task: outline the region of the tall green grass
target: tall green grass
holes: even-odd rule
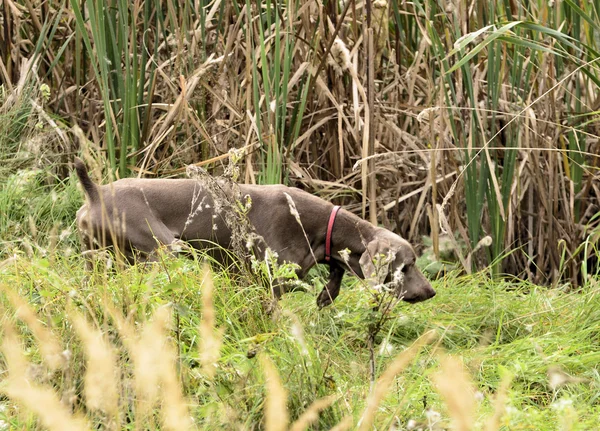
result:
[[[269,293],[263,286],[232,279],[228,273],[217,268],[213,273],[214,328],[221,328],[224,337],[212,374],[205,374],[200,354],[206,333],[199,330],[208,310],[203,297],[208,279],[196,261],[165,256],[160,264],[107,271],[100,266],[93,273],[84,273],[82,260],[77,256],[45,258],[36,253],[32,258],[17,257],[2,265],[3,291],[0,297],[5,312],[3,321],[17,327],[17,336],[28,348],[26,357],[33,370],[46,370],[31,377],[30,389],[51,391],[58,398],[77,400],[69,406],[92,427],[111,427],[111,417],[83,405],[93,393],[79,384],[86,373],[107,371],[89,369],[92,334],[101,334],[104,345],[115,349],[116,368],[122,386],[118,396],[119,421],[141,427],[164,425],[166,404],[149,405],[149,414],[144,413],[134,381],[140,368],[155,363],[155,368],[143,369],[146,380],[167,382],[168,368],[177,365],[178,375],[175,390],[183,393],[183,402],[197,429],[250,428],[265,426],[268,373],[277,372],[287,395],[283,395],[290,423],[300,418],[315,400],[331,397],[316,421],[318,429],[349,421],[346,429],[356,428],[366,412],[371,393],[367,326],[373,317],[371,292],[349,277],[341,294],[332,307],[319,311],[314,300],[324,280],[314,273],[314,292],[286,294],[276,315],[267,316],[262,305]],[[591,429],[597,421],[597,330],[600,320],[596,282],[586,286],[585,294],[552,291],[525,283],[497,283],[482,275],[461,277],[451,274],[433,284],[439,294],[432,300],[419,305],[398,304],[377,336],[374,344],[376,375],[392,379],[378,382],[385,391],[371,419],[378,430],[393,426],[447,427],[451,419],[473,414],[473,429],[482,429],[495,410],[500,412],[495,429],[521,427],[554,430],[557,423],[568,422],[571,429]],[[9,373],[2,390],[6,395],[0,418],[14,428],[42,429],[45,412],[32,415],[17,412],[32,408],[8,383],[19,376],[12,358],[16,353],[5,345],[2,351],[9,363]],[[472,412],[458,410],[447,400],[439,370],[450,365],[443,359],[446,353],[458,359],[467,383],[458,381],[458,375],[446,376],[451,387],[466,384],[469,390],[449,395],[473,404]],[[435,334],[434,341],[420,351],[413,349],[416,359],[403,363],[408,347],[429,330]],[[56,372],[48,370],[48,341],[58,343],[57,351],[69,359]],[[150,334],[164,346],[160,351],[153,350],[153,363],[139,357]],[[29,304],[36,317],[20,311],[15,322],[15,308],[21,301]],[[257,362],[267,355],[275,368],[269,372]],[[78,315],[85,317],[89,329],[84,330],[81,321],[72,327]],[[500,383],[507,378],[511,381],[507,393]],[[167,325],[155,333],[156,325]],[[86,386],[96,380],[86,378]]]
[[[119,171],[120,176],[126,176],[128,172],[127,164],[130,151],[134,153],[138,150],[142,131],[146,128],[145,122],[151,121],[147,115],[143,115],[144,109],[150,111],[152,104],[152,92],[146,89],[147,83],[152,83],[156,67],[156,61],[148,61],[149,39],[147,35],[151,26],[158,26],[161,16],[160,9],[151,15],[152,2],[144,2],[144,8],[134,8],[130,2],[115,0],[107,2],[90,0],[83,3],[71,1],[71,7],[76,17],[77,29],[77,40],[83,41],[86,51],[79,50],[75,59],[75,67],[84,77],[78,82],[82,83],[93,77],[98,83],[103,106],[106,130],[105,134],[107,154],[112,172]],[[143,36],[138,38],[138,21],[141,17],[143,23],[142,27]],[[94,73],[90,76],[83,65],[90,64]],[[84,21],[84,13],[89,14]],[[87,29],[91,29],[91,38]],[[135,157],[130,162],[135,164]]]

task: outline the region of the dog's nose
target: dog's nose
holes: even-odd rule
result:
[[[417,301],[419,302],[428,300],[432,298],[436,295],[436,292],[431,286],[427,286],[422,289],[421,293],[418,297]]]

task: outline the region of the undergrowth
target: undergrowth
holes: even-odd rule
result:
[[[315,429],[327,429],[343,422],[347,429],[361,426],[371,395],[366,326],[372,318],[372,297],[362,284],[348,277],[340,296],[333,305],[320,311],[314,301],[325,280],[315,270],[310,281],[312,291],[286,294],[272,316],[263,311],[269,296],[266,287],[232,279],[228,271],[216,267],[210,276],[198,260],[166,257],[159,264],[107,269],[101,265],[91,273],[85,272],[79,255],[44,257],[35,252],[31,259],[22,253],[1,262],[4,339],[20,340],[20,344],[3,345],[4,368],[9,370],[0,387],[5,394],[0,415],[6,428],[42,429],[44,414],[30,415],[26,403],[10,388],[17,369],[11,362],[11,349],[23,349],[24,380],[35,383],[32,389],[51,391],[72,420],[77,414],[90,427],[120,428],[158,427],[171,428],[165,400],[157,393],[153,401],[135,379],[155,379],[159,388],[181,393],[181,408],[189,417],[189,426],[204,429],[251,429],[265,427],[269,393],[266,361],[271,361],[287,399],[286,408],[291,421],[297,420],[317,399],[327,400]],[[521,282],[492,283],[485,275],[461,276],[450,274],[433,283],[438,294],[434,299],[418,305],[398,304],[376,338],[376,375],[381,376],[420,338],[432,333],[430,341],[390,383],[372,417],[376,429],[446,428],[452,418],[472,416],[473,429],[482,429],[498,407],[502,413],[497,424],[510,429],[556,429],[556,424],[565,422],[564,429],[591,429],[599,413],[597,364],[600,359],[598,284],[593,280],[579,292],[549,290]],[[119,413],[115,418],[89,403],[87,386],[90,360],[85,354],[89,342],[73,322],[83,316],[91,331],[115,352],[114,375],[119,376],[116,404]],[[448,367],[446,354],[458,362],[466,377],[467,391],[451,396],[473,401],[473,409],[463,411],[446,400],[440,378],[452,380],[451,386],[460,387],[460,375],[437,375],[440,368]],[[222,344],[212,363],[203,362],[207,330],[202,321],[207,318],[206,284],[214,284],[212,295],[214,322],[210,333],[222,334]],[[139,358],[140,340],[147,340],[150,327],[162,348],[144,360]],[[55,340],[55,353],[64,358],[51,368],[47,353],[49,340]],[[28,304],[47,338],[23,314],[23,303]],[[164,379],[168,369],[178,378],[170,387]],[[505,395],[500,388],[502,379],[511,379]],[[164,319],[164,328],[157,331],[155,322]]]
[[[433,282],[438,296],[419,305],[397,304],[374,338],[374,385],[369,340],[371,323],[381,317],[369,288],[351,276],[346,278],[340,297],[329,307],[319,311],[315,300],[327,279],[319,267],[312,271],[308,280],[309,291],[286,294],[271,315],[264,310],[270,298],[264,277],[251,277],[214,264],[211,274],[204,268],[202,253],[190,258],[164,256],[159,263],[122,267],[98,262],[93,271],[85,272],[71,218],[81,200],[74,181],[68,178],[55,187],[45,186],[46,171],[18,171],[4,180],[0,192],[3,211],[0,271],[3,337],[0,428],[37,429],[97,428],[112,429],[162,428],[167,429],[286,429],[305,429],[313,419],[313,429],[355,429],[435,429],[509,429],[592,429],[600,412],[598,405],[600,324],[599,287],[593,275],[579,291],[567,286],[551,289],[516,280],[492,281],[484,272],[464,277],[453,271]]]

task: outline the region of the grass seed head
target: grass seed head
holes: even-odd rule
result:
[[[408,348],[396,356],[396,357],[379,378],[372,390],[367,401],[367,405],[359,422],[359,430],[370,430],[378,409],[379,405],[384,397],[388,392],[397,375],[403,371],[412,361],[424,345],[432,341],[434,337],[434,332],[428,332],[422,336]]]
[[[330,396],[316,400],[312,403],[300,416],[290,427],[290,431],[302,431],[308,429],[312,425],[316,423],[319,417],[319,413],[330,406],[335,400],[335,396]]]
[[[100,331],[93,328],[82,315],[75,314],[72,320],[75,329],[82,341],[87,360],[84,381],[84,392],[88,408],[102,411],[112,416],[117,414],[119,397],[118,390],[120,386],[118,376],[118,363],[115,351]]]
[[[8,368],[8,377],[4,380],[3,391],[8,397],[24,406],[27,410],[35,414],[46,428],[52,431],[77,431],[90,429],[88,425],[84,419],[72,414],[69,409],[61,402],[61,397],[51,388],[38,384],[29,378],[27,371],[30,365],[24,357],[21,342],[18,337],[15,330],[11,324],[5,322],[4,329],[4,336],[2,342],[2,351]]]
[[[266,378],[266,397],[264,409],[265,427],[265,431],[283,431],[287,429],[289,418],[287,407],[287,392],[283,386],[278,372],[269,358],[265,355],[261,355],[260,359]]]
[[[212,276],[207,265],[204,268],[204,276],[202,286],[202,294],[203,314],[200,326],[200,333],[201,337],[199,354],[203,372],[207,378],[212,379],[216,370],[215,366],[220,356],[220,349],[222,344],[224,329],[216,327],[216,314],[214,306],[213,295],[214,286]]]
[[[40,352],[45,362],[51,370],[63,369],[67,365],[68,359],[68,355],[64,353],[61,343],[54,335],[50,329],[41,324],[36,314],[29,304],[28,304],[15,292],[5,286],[3,289],[6,293],[11,303],[15,309],[15,313],[18,319],[25,323],[31,331],[39,344]]]
[[[440,361],[442,369],[433,376],[433,380],[437,389],[445,400],[450,415],[454,424],[454,429],[461,431],[469,431],[473,429],[475,408],[476,404],[474,395],[475,391],[471,379],[464,370],[462,361],[456,358],[449,356],[443,356]]]

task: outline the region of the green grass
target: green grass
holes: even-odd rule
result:
[[[100,262],[92,272],[86,272],[70,222],[81,199],[71,178],[54,187],[44,186],[44,172],[21,171],[5,180],[0,191],[1,208],[12,208],[2,220],[4,262],[0,263],[0,274],[4,288],[16,293],[36,311],[38,318],[60,341],[61,348],[70,352],[70,360],[62,370],[50,371],[41,356],[39,345],[28,325],[17,323],[25,354],[38,381],[61,396],[74,391],[72,410],[86,415],[89,425],[107,426],[106,415],[85,409],[83,377],[87,367],[82,343],[72,325],[75,309],[106,336],[119,354],[119,374],[123,376],[119,406],[123,428],[160,426],[158,405],[150,418],[140,417],[132,400],[136,395],[130,382],[134,372],[125,338],[104,303],[112,304],[140,333],[157,309],[166,305],[172,311],[168,339],[179,355],[176,363],[189,412],[200,429],[253,428],[264,426],[265,376],[258,358],[264,353],[272,359],[287,391],[290,419],[297,419],[313,401],[333,394],[335,402],[321,413],[317,429],[330,428],[349,415],[356,426],[366,406],[371,381],[368,327],[382,315],[373,309],[373,295],[353,277],[346,277],[343,292],[332,306],[319,311],[315,299],[326,280],[322,271],[312,271],[309,281],[310,291],[286,294],[273,317],[264,312],[267,290],[257,279],[215,268],[213,275],[215,286],[214,298],[217,326],[224,329],[224,339],[214,377],[208,377],[200,366],[203,272],[197,260],[165,258],[160,264],[108,269]],[[540,287],[521,281],[492,281],[482,273],[466,277],[452,273],[433,282],[438,296],[420,305],[398,304],[375,338],[375,374],[379,377],[395,357],[431,329],[437,337],[395,380],[375,416],[375,429],[387,429],[396,421],[404,427],[412,420],[424,424],[438,413],[446,425],[451,415],[431,379],[439,367],[440,354],[446,353],[461,359],[473,383],[472,397],[477,393],[476,428],[480,430],[495,409],[494,402],[502,377],[512,378],[501,422],[507,429],[554,429],[562,422],[565,429],[593,429],[600,411],[598,399],[600,348],[600,287],[592,276],[586,286],[575,292]],[[26,414],[15,400],[5,396],[0,416],[11,428],[40,429],[37,416]],[[15,322],[13,306],[2,293],[3,322]],[[570,376],[566,385],[553,386],[552,381],[564,372]]]
[[[2,282],[32,306],[41,322],[51,329],[72,356],[65,369],[54,372],[46,371],[35,341],[26,325],[18,325],[27,357],[39,374],[38,380],[61,395],[74,389],[76,396],[73,410],[85,413],[82,382],[85,365],[82,346],[71,325],[72,314],[66,311],[72,306],[96,325],[119,351],[122,378],[131,374],[131,364],[122,337],[104,305],[105,300],[123,313],[139,331],[156,309],[167,304],[173,312],[168,334],[179,355],[177,364],[189,410],[199,429],[257,428],[262,422],[265,379],[258,358],[264,352],[272,359],[288,392],[288,408],[293,421],[316,399],[333,394],[336,402],[321,414],[318,429],[328,429],[350,414],[356,425],[365,407],[370,388],[369,353],[366,329],[377,314],[372,308],[372,296],[358,281],[347,277],[342,294],[331,307],[319,311],[314,301],[325,280],[317,271],[312,274],[312,291],[287,294],[280,303],[281,312],[269,317],[262,306],[268,298],[265,288],[221,270],[214,271],[214,299],[218,327],[224,328],[224,340],[214,379],[207,378],[199,369],[199,327],[203,312],[201,303],[203,272],[195,260],[166,258],[161,264],[107,270],[100,264],[95,272],[85,273],[82,260],[76,253],[66,257],[60,247],[53,256],[42,257],[35,251],[32,259],[23,254],[2,264]],[[446,407],[430,379],[438,368],[439,354],[446,352],[462,360],[478,394],[476,421],[479,430],[493,411],[495,394],[504,375],[512,377],[502,424],[508,429],[555,429],[561,421],[569,421],[571,429],[593,429],[600,411],[597,394],[600,380],[596,366],[600,360],[598,328],[600,324],[599,287],[594,279],[578,293],[549,290],[521,282],[492,282],[482,274],[466,277],[451,274],[434,282],[438,295],[432,300],[418,305],[398,304],[376,338],[375,354],[376,374],[380,375],[393,358],[429,329],[438,336],[395,381],[375,417],[376,429],[386,429],[397,420],[404,426],[411,420],[427,423],[427,417],[438,411],[445,423],[449,418]],[[0,418],[14,428],[39,429],[36,419],[13,407],[13,400],[4,397]],[[138,418],[127,400],[134,395],[130,386],[123,385],[120,407],[132,430]],[[553,388],[547,372],[558,368],[573,377],[573,383]],[[13,321],[14,310],[2,294],[3,322]],[[102,414],[86,412],[90,424],[106,424]],[[137,425],[157,423],[157,417]]]
[[[71,178],[58,182],[58,185],[51,185],[56,179],[50,172],[37,169],[20,169],[11,174],[0,183],[0,245],[0,257],[6,257],[11,255],[17,250],[28,250],[29,254],[35,249],[39,255],[46,255],[51,247],[62,246],[62,251],[73,251],[77,245],[74,233],[74,215],[82,199],[75,185],[75,179]]]
[[[279,312],[269,316],[263,309],[269,298],[266,287],[257,282],[259,277],[233,273],[216,267],[213,275],[215,286],[214,298],[217,326],[225,331],[214,377],[208,376],[201,367],[200,342],[205,335],[199,330],[204,314],[202,302],[204,274],[197,260],[165,258],[160,264],[107,269],[101,261],[93,272],[86,272],[73,227],[74,214],[82,199],[73,178],[49,187],[47,171],[16,170],[2,181],[0,197],[2,240],[1,246],[0,277],[4,292],[0,294],[5,339],[9,327],[15,324],[29,365],[30,378],[64,399],[70,399],[69,409],[85,416],[90,426],[110,427],[106,414],[85,408],[84,376],[87,368],[83,343],[73,327],[74,310],[85,316],[118,352],[118,373],[121,377],[119,408],[121,429],[161,427],[161,406],[155,404],[150,417],[141,416],[135,401],[137,394],[133,387],[136,366],[125,335],[106,303],[127,318],[138,335],[163,305],[172,311],[166,342],[174,347],[178,357],[174,363],[190,415],[199,429],[264,428],[265,372],[259,359],[264,353],[272,360],[288,393],[287,406],[292,422],[316,400],[333,394],[333,404],[321,413],[316,429],[328,429],[349,416],[356,427],[363,413],[371,390],[370,356],[368,327],[382,315],[373,309],[373,294],[353,277],[346,277],[342,293],[332,306],[319,311],[314,300],[326,281],[324,270],[311,272],[308,291],[284,295]],[[495,400],[503,377],[511,379],[501,423],[505,429],[594,429],[600,409],[598,399],[600,348],[600,291],[596,277],[590,276],[586,285],[576,291],[539,287],[523,281],[492,281],[483,273],[467,276],[451,273],[433,282],[438,294],[434,299],[418,305],[398,304],[376,336],[374,348],[375,376],[380,376],[396,357],[430,329],[437,336],[393,382],[375,416],[375,429],[388,429],[396,421],[403,427],[414,422],[425,424],[439,414],[446,427],[452,414],[431,379],[440,368],[440,355],[447,354],[460,359],[474,386],[467,396],[477,398],[474,429],[482,429],[496,407]],[[15,306],[7,300],[7,291],[15,292],[37,313],[37,319],[54,334],[71,358],[62,369],[50,371],[31,327],[15,318]],[[38,417],[9,395],[6,377],[1,384],[0,418],[9,428],[43,429]],[[566,384],[560,384],[562,373],[567,373]],[[8,366],[4,347],[4,371]]]

